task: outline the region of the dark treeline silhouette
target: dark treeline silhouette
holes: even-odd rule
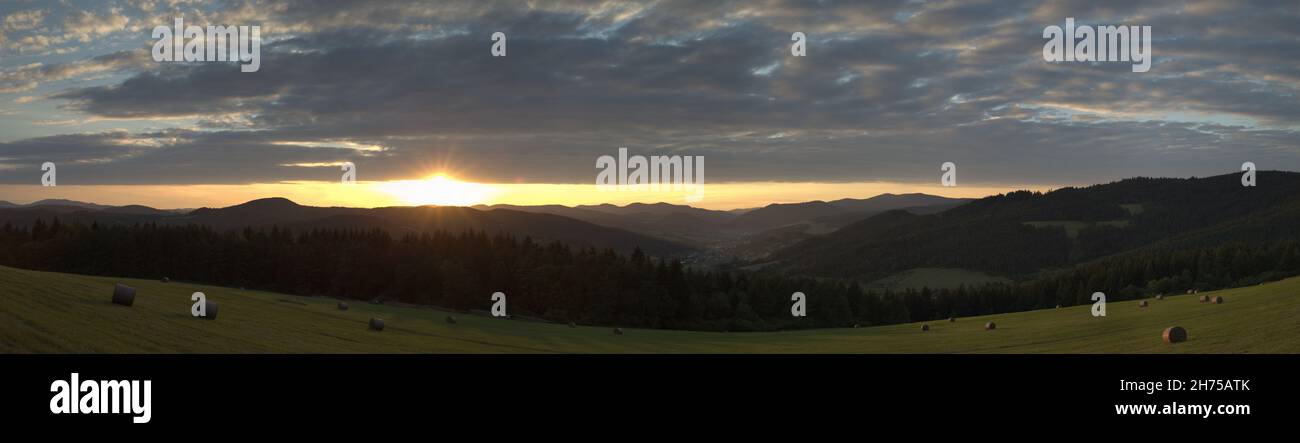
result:
[[[1293,240],[1252,247],[1238,242],[1197,249],[1153,249],[1119,255],[1040,276],[1032,281],[943,290],[924,289],[881,293],[865,291],[855,282],[787,276],[765,271],[696,270],[684,267],[680,261],[654,259],[637,250],[630,254],[547,243],[482,232],[409,234],[396,239],[385,230],[317,229],[294,231],[277,227],[221,231],[202,226],[65,224],[41,219],[28,226],[0,228],[0,264],[31,269],[97,275],[183,280],[304,295],[368,300],[379,299],[460,309],[488,309],[492,292],[507,293],[510,313],[588,324],[684,329],[743,331],[886,324],[1026,310],[1087,303],[1092,292],[1105,292],[1110,300],[1125,300],[1148,295],[1253,284],[1300,273],[1300,246]],[[808,316],[790,317],[791,293],[807,293]]]

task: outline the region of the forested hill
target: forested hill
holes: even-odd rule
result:
[[[222,230],[252,228],[286,227],[302,230],[315,229],[384,229],[396,236],[411,233],[445,231],[456,234],[473,230],[532,238],[537,241],[556,241],[577,247],[610,248],[627,254],[638,247],[650,255],[665,257],[685,255],[692,251],[693,247],[612,227],[603,226],[559,215],[531,213],[504,209],[477,209],[465,207],[437,206],[363,208],[304,206],[282,198],[266,198],[224,208],[202,208],[186,213],[159,211],[148,212],[128,207],[35,204],[22,207],[0,208],[0,224],[11,224],[17,227],[30,227],[37,219],[50,223],[56,219],[69,224],[129,225],[150,223],[162,225],[200,225]]]
[[[1293,172],[1260,171],[1256,187],[1242,187],[1240,173],[1191,179],[1137,178],[1080,188],[1066,188],[1046,193],[1023,191],[989,197],[938,214],[917,215],[896,211],[881,214],[774,253],[777,267],[794,273],[826,277],[873,279],[908,269],[924,267],[963,268],[1010,276],[1026,275],[1040,270],[1064,267],[1155,244],[1207,247],[1228,242],[1258,244],[1300,238],[1300,174]]]

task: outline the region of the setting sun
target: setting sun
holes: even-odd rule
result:
[[[491,186],[475,183],[463,182],[442,174],[437,175],[421,180],[411,180],[397,181],[379,184],[379,188],[408,204],[417,205],[467,206],[483,203],[495,194],[495,190]]]

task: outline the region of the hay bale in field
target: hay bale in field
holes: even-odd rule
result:
[[[171,280],[167,277],[163,277],[160,281],[163,283],[169,283],[170,281]]]
[[[1162,334],[1162,338],[1165,343],[1170,344],[1182,342],[1188,340],[1188,333],[1183,327],[1173,326],[1165,329]]]
[[[615,328],[614,327],[613,332],[615,335],[623,335],[624,333],[622,329],[620,328]]]
[[[115,285],[112,299],[112,303],[125,306],[132,306],[135,297],[136,289],[119,283]]]
[[[576,328],[577,326],[575,322],[570,321],[568,324],[568,327],[571,328]]]
[[[369,321],[369,329],[377,331],[382,331],[385,326],[384,320],[376,318],[371,318]]]
[[[370,304],[375,305],[383,305],[385,301],[381,298],[375,298],[370,301]]]
[[[996,323],[989,321],[991,322],[987,322],[985,326],[985,330],[995,330],[997,326]]]
[[[338,302],[337,307],[339,310],[343,310],[345,311],[349,309],[349,305],[345,302]]]
[[[928,332],[930,329],[929,325],[927,324],[923,324],[921,330],[924,332]]]
[[[450,315],[445,318],[446,323],[451,324],[457,324],[457,321],[455,317]]]
[[[1222,296],[1217,296],[1213,297],[1212,302],[1214,304],[1223,304],[1224,300]]]
[[[1203,295],[1198,298],[1198,302],[1201,303],[1205,303],[1209,302],[1209,297]]]
[[[860,324],[856,324],[856,323],[851,327],[855,328],[855,329],[860,327]]]
[[[950,322],[955,322],[956,320],[956,318],[955,317],[951,317],[947,320]]]
[[[1159,294],[1154,298],[1157,300],[1162,300],[1164,299],[1164,295],[1163,294]]]
[[[209,299],[205,299],[204,315],[200,318],[211,320],[215,320],[217,318],[218,310],[218,305],[213,301]]]
[[[1138,306],[1141,308],[1145,308],[1148,307],[1148,301],[1144,300],[1141,300]]]

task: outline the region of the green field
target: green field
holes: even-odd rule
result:
[[[585,327],[457,315],[458,325],[444,322],[447,313],[431,309],[351,303],[350,311],[337,311],[334,300],[199,285],[39,272],[0,267],[0,352],[11,353],[1297,353],[1300,349],[1300,277],[1266,285],[1201,294],[1223,295],[1225,305],[1197,304],[1196,296],[1182,295],[1151,302],[1149,308],[1137,308],[1137,301],[1109,303],[1107,318],[1093,318],[1086,306],[930,322],[931,332],[921,332],[920,324],[768,333],[723,333],[625,329],[626,335],[614,335],[608,327]],[[198,290],[220,304],[218,320],[191,319],[189,295]],[[133,308],[109,303],[114,282],[121,282],[139,289]],[[1174,345],[1162,344],[1160,332],[1171,324],[1187,328],[1190,341]],[[380,333],[366,330],[371,316],[384,318],[388,327]],[[984,331],[981,325],[990,320],[997,322],[997,331]]]

